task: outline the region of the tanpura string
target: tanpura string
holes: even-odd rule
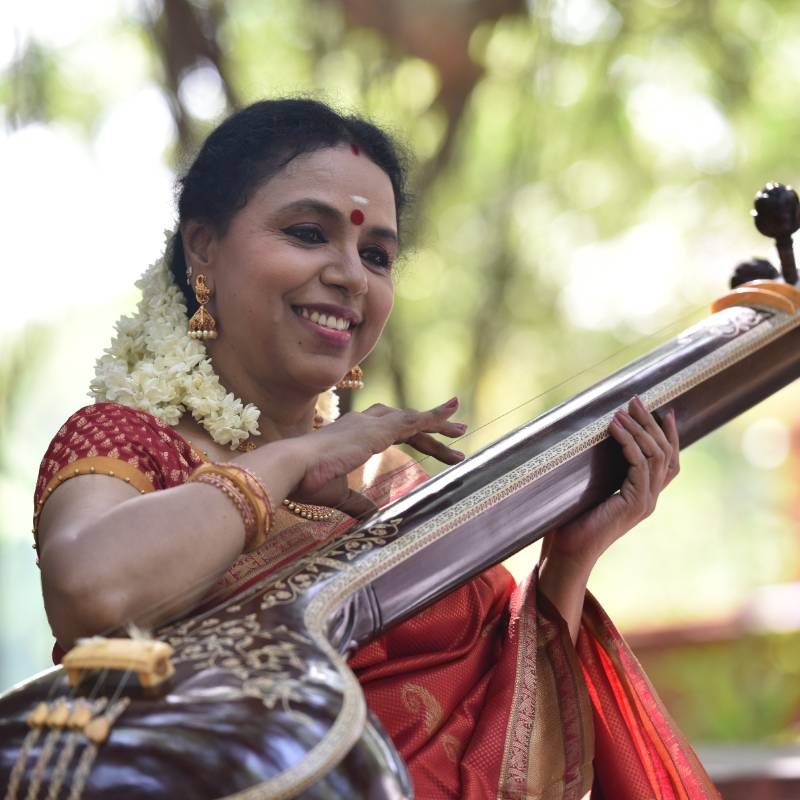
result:
[[[18,791],[28,759],[29,753],[45,731],[45,726],[32,726],[24,739],[10,775],[4,800],[16,800]],[[60,684],[58,680],[51,682],[46,698],[42,702],[49,706],[54,694],[59,690]],[[50,738],[54,738],[51,731]],[[48,759],[50,754],[45,753]]]
[[[64,782],[67,777],[69,764],[80,744],[85,741],[78,731],[74,730],[69,732],[51,774],[48,793],[46,800],[57,800]],[[95,701],[96,696],[108,673],[108,668],[102,670],[96,679],[95,684],[85,701],[92,715],[96,713],[101,713],[107,709],[109,704],[106,700]],[[76,694],[84,676],[82,675],[72,690],[72,700]]]
[[[58,800],[64,782],[68,775],[68,767],[78,747],[82,742],[82,736],[76,731],[71,731],[67,733],[67,737],[51,773],[49,784],[49,788],[46,800]]]
[[[107,706],[110,707],[119,699],[125,684],[132,673],[132,669],[128,668],[122,675],[112,696],[107,702]]]
[[[109,672],[108,668],[103,668],[94,679],[94,683],[87,697],[85,698],[87,703],[92,703],[97,696]],[[87,676],[83,673],[73,687],[70,687],[70,691],[65,695],[61,699],[67,702],[74,701],[82,684]],[[50,694],[57,684],[55,682],[51,687]]]
[[[94,683],[85,700],[90,707],[99,693],[102,686],[107,677],[109,672],[109,668],[103,668],[94,679]],[[83,674],[72,688],[70,695],[70,701],[76,698],[78,691],[87,674]]]
[[[66,777],[68,766],[81,739],[76,732],[57,727],[49,732],[39,758],[32,774],[27,798],[35,800],[50,756],[64,730],[67,738],[52,772],[47,800],[56,800]],[[85,700],[93,714],[106,712],[110,717],[118,716],[125,707],[116,705],[132,672],[130,668],[123,673],[111,698],[95,703],[95,699],[108,673],[108,669],[101,670],[89,695]],[[78,766],[75,783],[70,796],[79,797],[97,751],[97,745],[89,741],[89,746]],[[26,759],[18,759],[6,797],[10,800],[14,800]],[[69,699],[62,697],[61,702],[69,702],[74,700],[81,681],[79,680],[69,694]],[[31,731],[28,737],[30,748],[40,734],[42,727]],[[48,695],[48,699],[58,683],[54,682]]]
[[[90,703],[94,700],[109,672],[108,668],[103,668],[100,672],[96,679],[96,681],[87,699]],[[77,689],[80,684],[80,680],[74,688]]]
[[[77,733],[69,730],[69,716],[60,723],[56,723],[48,732],[36,763],[31,774],[26,800],[36,800],[48,764],[63,734],[67,738],[52,771],[47,800],[56,800],[67,772],[67,768],[77,746],[79,738]],[[6,797],[10,800],[15,800],[28,752],[45,729],[45,725],[33,728],[27,736],[13,770]],[[75,698],[82,679],[79,679],[67,694],[58,699],[51,712],[55,713],[62,708],[67,715],[71,714],[72,710],[70,704]],[[91,703],[108,671],[103,669],[86,703]],[[47,704],[59,684],[56,680],[51,686],[47,698]],[[128,672],[122,676],[115,700],[127,678]]]

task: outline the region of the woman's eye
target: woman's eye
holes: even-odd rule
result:
[[[392,261],[388,253],[381,248],[375,247],[370,247],[361,251],[361,256],[364,261],[373,266],[376,266],[385,269],[389,269],[392,265]]]
[[[321,231],[315,226],[301,225],[297,225],[284,229],[284,233],[307,244],[320,244],[326,241]]]

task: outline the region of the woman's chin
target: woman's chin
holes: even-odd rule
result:
[[[346,375],[350,368],[349,362],[337,363],[339,360],[330,359],[332,363],[326,363],[321,359],[315,363],[301,365],[296,363],[291,376],[298,385],[308,389],[309,393],[320,394],[334,387]]]
[[[341,378],[343,374],[334,374],[328,375],[327,373],[323,375],[316,374],[311,380],[303,381],[302,385],[308,389],[310,394],[314,394],[318,395],[327,391],[336,385]]]

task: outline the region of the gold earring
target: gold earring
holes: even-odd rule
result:
[[[205,307],[209,301],[212,293],[205,281],[205,274],[197,274],[194,287],[195,294],[199,307],[189,321],[188,336],[197,339],[217,339],[216,321]]]
[[[344,376],[336,385],[335,389],[364,389],[363,374],[364,376],[363,370],[358,364],[350,370]]]

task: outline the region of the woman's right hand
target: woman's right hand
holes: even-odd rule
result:
[[[466,430],[465,424],[449,421],[459,406],[456,397],[446,403],[427,411],[394,408],[381,404],[374,405],[362,412],[347,413],[334,422],[294,441],[300,449],[305,465],[304,476],[290,493],[290,498],[298,502],[335,507],[353,516],[362,517],[376,511],[375,505],[363,495],[349,488],[347,482],[348,474],[364,464],[371,456],[382,452],[392,445],[403,443],[409,444],[421,453],[432,456],[446,464],[455,464],[464,459],[464,454],[447,446],[432,435],[437,433],[452,437],[463,435]]]

